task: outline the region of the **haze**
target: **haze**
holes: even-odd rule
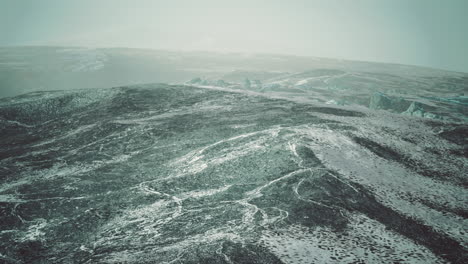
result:
[[[352,1],[316,1],[306,0],[284,1],[251,1],[243,0],[229,1],[209,0],[187,1],[117,1],[113,0],[101,1],[86,0],[74,1],[56,1],[52,0],[34,1],[1,0],[0,5],[0,46],[38,45],[101,47],[124,47],[181,50],[198,50],[222,52],[273,53],[325,57],[419,65],[457,71],[468,72],[468,36],[466,29],[468,22],[468,1],[462,0],[439,1],[435,0],[389,1],[362,0]]]

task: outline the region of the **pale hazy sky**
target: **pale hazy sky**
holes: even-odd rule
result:
[[[411,64],[468,72],[468,0],[281,0],[131,0],[0,0],[0,46],[23,45],[47,45],[101,47],[133,47],[179,50],[235,51],[289,54]]]

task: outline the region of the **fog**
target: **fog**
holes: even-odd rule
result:
[[[355,1],[316,1],[304,0],[284,1],[268,0],[250,1],[245,0],[227,1],[204,0],[194,1],[145,1],[94,1],[90,0],[74,1],[27,1],[1,0],[0,5],[0,46],[36,45],[100,47],[120,47],[199,51],[259,53],[268,53],[312,56],[418,65],[457,71],[468,72],[468,34],[466,33],[468,2],[463,0],[439,1],[434,0],[388,1],[361,0]]]
[[[467,208],[468,184],[468,33],[468,0],[167,0],[0,0],[0,263],[131,263],[307,264],[312,263],[468,263]]]

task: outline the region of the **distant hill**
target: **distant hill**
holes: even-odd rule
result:
[[[456,79],[461,78],[467,78],[468,74],[445,71],[421,67],[392,64],[340,60],[323,58],[288,56],[284,55],[195,52],[182,52],[144,49],[110,48],[100,48],[96,49],[73,47],[0,47],[0,97],[19,95],[25,92],[43,90],[62,90],[88,88],[99,88],[155,82],[172,83],[182,83],[195,77],[214,78],[233,76],[233,72],[263,72],[258,78],[273,77],[279,73],[296,73],[319,69],[329,69],[346,71],[388,74],[399,76],[440,77]],[[242,79],[250,75],[245,74]]]

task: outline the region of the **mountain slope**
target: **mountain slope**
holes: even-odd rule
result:
[[[122,263],[330,263],[337,262],[392,263],[465,263],[467,259],[466,220],[467,214],[466,167],[468,163],[464,138],[468,128],[465,124],[422,119],[356,107],[342,107],[272,98],[244,91],[232,91],[160,84],[150,84],[118,88],[30,93],[0,100],[0,173],[1,177],[0,194],[0,259],[13,263]]]

